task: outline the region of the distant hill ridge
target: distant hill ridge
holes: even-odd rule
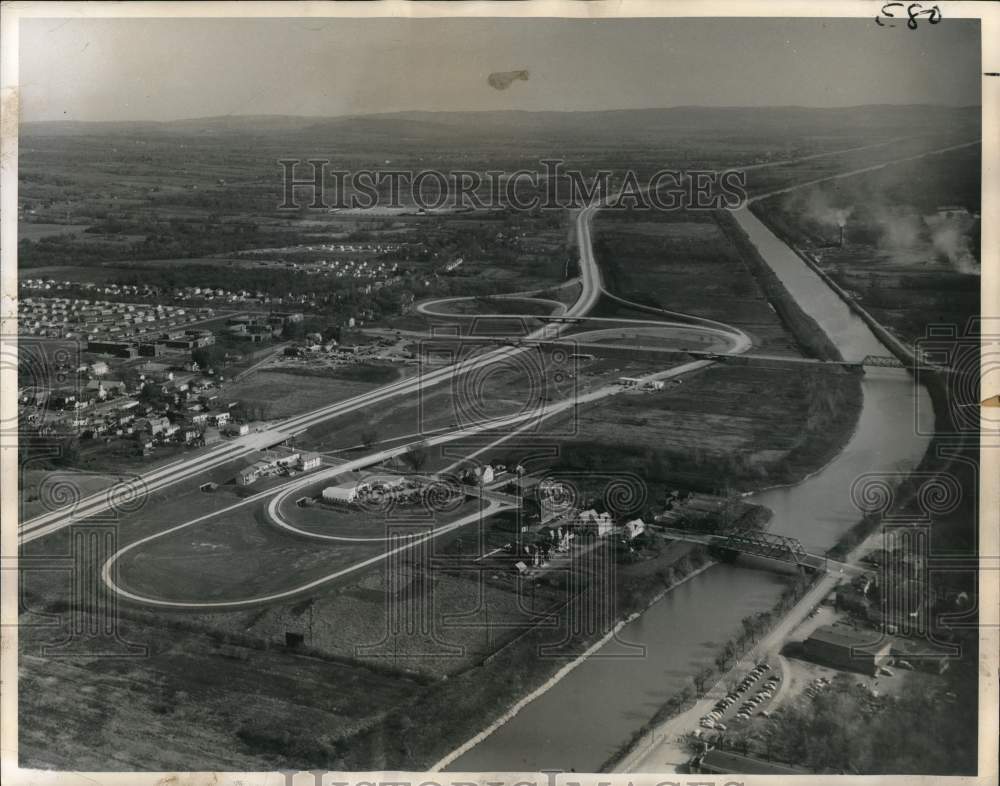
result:
[[[628,139],[685,129],[710,128],[717,131],[731,126],[734,134],[747,130],[764,131],[774,128],[786,132],[799,125],[805,130],[897,126],[911,122],[923,125],[979,124],[980,106],[954,107],[931,105],[878,105],[838,108],[822,108],[791,106],[769,107],[726,107],[682,106],[665,108],[582,111],[537,111],[515,110],[477,111],[415,111],[330,117],[275,115],[229,115],[165,121],[55,121],[22,123],[22,135],[84,135],[96,133],[211,135],[226,133],[254,135],[334,133],[349,136],[399,139],[438,138],[442,135],[486,139],[508,136],[546,138],[585,137],[602,138],[618,135]]]

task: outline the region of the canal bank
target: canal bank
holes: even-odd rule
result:
[[[646,646],[644,658],[625,657],[612,641],[547,692],[447,766],[453,771],[572,769],[591,772],[608,760],[665,702],[688,685],[692,677],[739,628],[742,617],[771,608],[784,585],[776,574],[719,564],[672,593],[621,630],[620,639]],[[770,530],[799,538],[810,550],[826,551],[862,517],[856,501],[859,481],[881,474],[904,476],[922,461],[934,426],[930,397],[901,369],[870,370],[862,382],[863,404],[857,428],[842,452],[822,470],[795,486],[761,492],[750,499],[774,510]],[[846,360],[887,353],[863,320],[786,245],[745,208],[733,214],[740,228],[803,311],[812,317]]]

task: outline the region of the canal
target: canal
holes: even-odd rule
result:
[[[548,768],[594,772],[707,662],[711,663],[720,645],[738,632],[743,617],[772,607],[784,585],[778,574],[720,563],[686,581],[621,630],[617,640],[645,646],[643,657],[633,657],[634,650],[612,641],[445,769],[458,772],[533,771]],[[862,383],[863,407],[854,434],[840,454],[824,468],[795,486],[761,492],[750,499],[775,511],[769,530],[798,537],[810,550],[825,550],[861,518],[852,498],[852,488],[858,479],[873,472],[903,473],[917,465],[927,449],[934,420],[929,395],[902,369],[868,369]],[[801,307],[816,320],[847,360],[889,353],[859,317],[782,241],[745,208],[733,213],[763,257]]]

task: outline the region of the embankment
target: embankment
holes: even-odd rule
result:
[[[804,311],[781,282],[777,275],[765,261],[747,235],[728,211],[719,210],[714,213],[717,222],[759,283],[768,299],[783,322],[794,337],[806,356],[824,360],[843,360],[841,353],[816,321]]]

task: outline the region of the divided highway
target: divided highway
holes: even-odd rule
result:
[[[116,500],[154,492],[213,468],[281,442],[289,437],[329,419],[367,408],[396,397],[416,393],[479,368],[513,357],[528,350],[522,347],[506,347],[485,352],[458,365],[440,368],[279,422],[272,429],[236,438],[222,445],[154,470],[127,482],[84,498],[72,505],[43,514],[19,524],[19,543],[24,544],[116,507]],[[578,211],[575,222],[577,241],[580,252],[580,274],[581,292],[577,301],[564,312],[564,317],[582,317],[594,306],[604,290],[600,272],[594,256],[590,231],[592,221],[600,207],[596,202]],[[566,329],[566,325],[556,324],[542,327],[525,337],[529,340],[556,335]],[[749,339],[740,331],[728,328],[737,339],[735,351],[741,351],[749,346]],[[714,331],[728,327],[715,323]],[[370,456],[369,465],[380,460]]]

